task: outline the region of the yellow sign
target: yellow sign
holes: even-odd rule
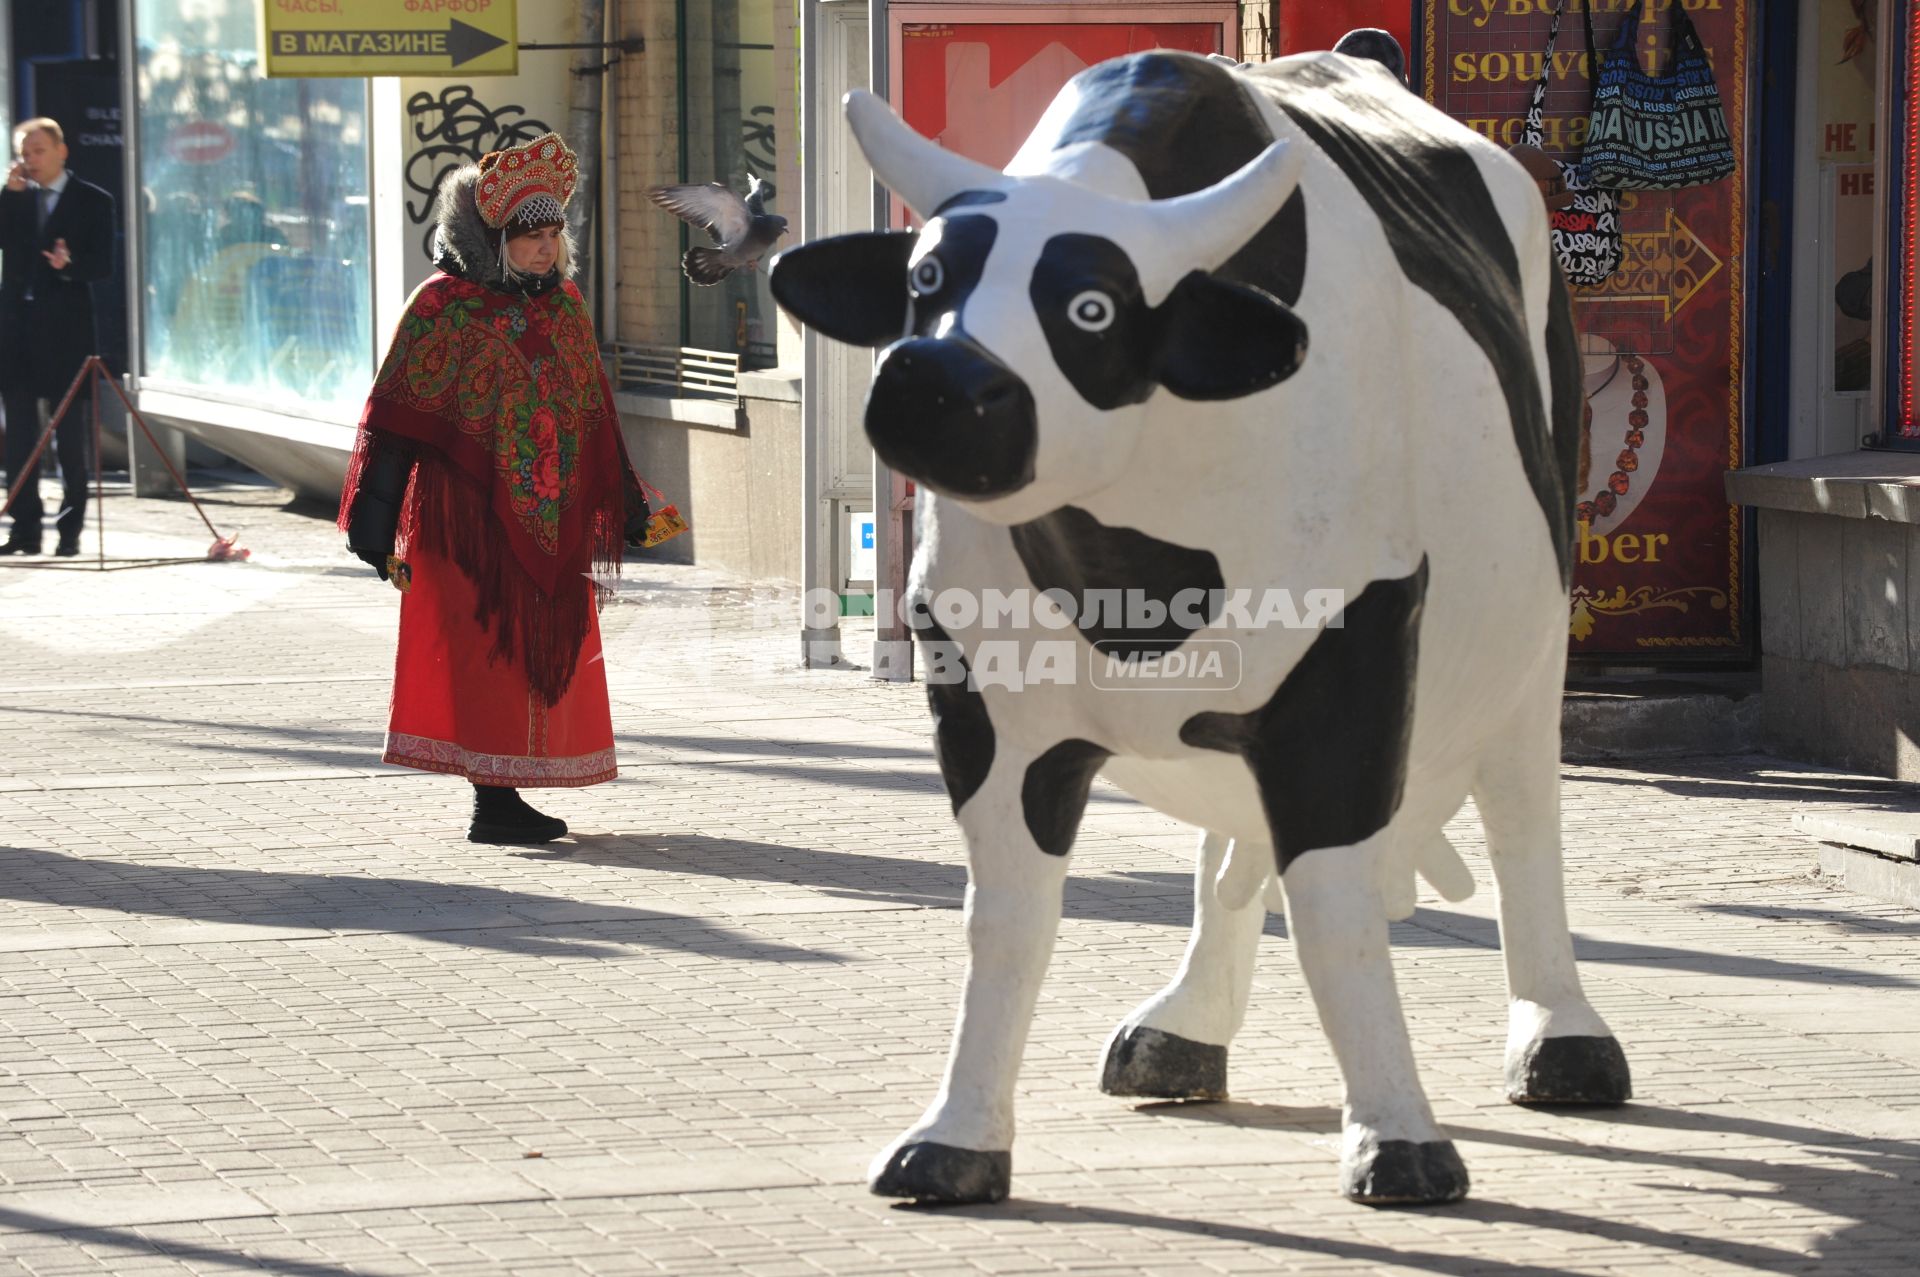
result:
[[[515,0],[263,0],[262,36],[264,61],[268,77],[329,77],[514,75],[517,71],[517,30]]]

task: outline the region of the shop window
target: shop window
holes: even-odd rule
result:
[[[140,270],[144,376],[157,383],[181,383],[241,398],[322,410],[355,404],[364,396],[372,371],[366,88],[363,80],[264,79],[259,63],[258,0],[136,0]]]
[[[750,174],[768,185],[769,211],[781,211],[797,224],[798,191],[780,193],[775,187],[775,165],[780,141],[775,132],[775,103],[784,86],[775,55],[774,4],[769,0],[679,0],[680,57],[679,78],[685,104],[680,139],[680,181],[722,183],[738,193],[746,193]],[[742,369],[768,367],[775,363],[775,309],[763,263],[758,272],[737,271],[713,287],[698,287],[681,278],[681,345],[737,355]],[[683,229],[681,248],[710,242],[705,233]],[[784,87],[791,93],[792,67],[788,67]]]

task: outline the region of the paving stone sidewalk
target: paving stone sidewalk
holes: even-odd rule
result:
[[[1022,1079],[1014,1200],[990,1209],[902,1210],[864,1192],[865,1160],[916,1115],[937,1086],[962,967],[963,858],[929,750],[921,689],[796,668],[791,596],[693,569],[635,562],[605,619],[622,779],[551,801],[576,834],[544,850],[482,849],[464,842],[464,785],[378,763],[398,596],[343,553],[326,515],[266,486],[213,483],[208,513],[254,551],[248,563],[0,568],[0,1273],[392,1274],[1315,1273],[1888,1273],[1920,1272],[1920,914],[1854,895],[1821,876],[1795,812],[1920,811],[1915,789],[1755,757],[1566,769],[1569,888],[1585,982],[1631,1054],[1638,1097],[1619,1111],[1528,1111],[1500,1100],[1504,991],[1479,826],[1470,809],[1449,830],[1483,884],[1460,906],[1431,900],[1395,931],[1396,962],[1424,1080],[1475,1177],[1470,1201],[1442,1209],[1368,1211],[1336,1196],[1338,1079],[1278,918],[1270,923],[1249,1024],[1233,1049],[1232,1103],[1133,1107],[1096,1091],[1105,1034],[1176,967],[1187,932],[1193,832],[1100,787],[1077,847],[1065,919]],[[107,553],[116,559],[197,557],[209,539],[186,505],[109,492]]]

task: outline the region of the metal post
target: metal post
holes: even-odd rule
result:
[[[106,564],[104,550],[104,482],[102,460],[102,435],[99,405],[99,380],[106,375],[104,365],[96,355],[89,359],[86,371],[88,375],[92,444],[92,455],[90,462],[94,478],[97,539],[97,569],[104,571]],[[131,474],[132,452],[130,439],[129,456],[129,468]]]
[[[902,619],[901,601],[911,549],[907,536],[908,522],[901,512],[905,486],[875,454],[872,473],[875,527],[874,583],[876,588],[875,636],[870,677],[888,682],[913,680],[913,648],[910,634]],[[869,69],[872,92],[891,101],[890,42],[887,0],[868,0]],[[876,180],[873,189],[873,228],[884,229],[889,225],[891,203],[888,191]]]
[[[825,362],[821,336],[809,326],[803,331],[803,373],[801,391],[802,439],[802,578],[801,655],[804,668],[834,668],[843,664],[838,600],[841,583],[836,580],[832,504],[825,498],[823,419],[821,404]],[[801,58],[801,243],[821,234],[825,204],[819,168],[822,151],[820,116],[826,105],[820,102],[821,85],[819,0],[806,0],[802,7]]]

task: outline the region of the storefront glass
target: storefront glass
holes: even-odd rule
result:
[[[258,0],[135,0],[144,373],[154,383],[182,383],[298,411],[329,411],[364,398],[371,372],[366,88],[360,80],[266,80],[258,63]]]
[[[774,190],[776,153],[781,140],[775,137],[775,103],[783,85],[774,52],[774,5],[767,0],[682,0],[682,24],[687,36],[685,51],[686,130],[682,140],[686,182],[719,182],[744,195],[750,173],[767,184],[768,211],[782,213],[797,225],[798,193]],[[770,367],[775,361],[775,310],[765,269],[755,272],[737,271],[711,288],[683,284],[684,345],[740,355],[742,368]],[[688,244],[710,244],[706,233],[692,230]]]

